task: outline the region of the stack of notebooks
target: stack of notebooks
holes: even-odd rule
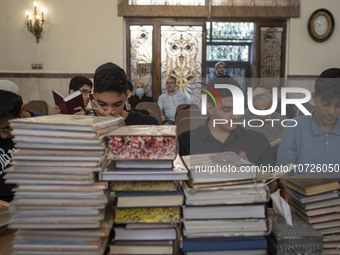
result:
[[[250,162],[233,152],[224,152],[222,153],[200,154],[188,156],[184,156],[183,160],[190,172],[190,182],[184,183],[185,206],[183,206],[183,231],[182,248],[186,255],[243,254],[267,254],[267,247],[266,236],[270,231],[270,222],[267,218],[266,203],[269,199],[269,192],[266,184],[261,182],[257,183],[255,181],[256,173],[235,171],[216,173],[207,173],[204,169],[215,167],[215,171],[220,166],[234,166],[239,169],[243,165],[252,165]]]
[[[110,244],[110,254],[173,254],[177,247],[177,229],[180,218],[181,207],[183,203],[183,194],[179,189],[176,181],[187,179],[187,172],[176,151],[177,146],[175,126],[128,126],[116,130],[107,135],[107,147],[109,151],[108,157],[111,161],[107,167],[107,171],[100,174],[102,180],[112,180],[111,189],[116,198],[114,203],[115,209],[115,215],[112,240]]]
[[[21,255],[31,254],[60,255],[64,254],[71,255],[95,255],[103,254],[112,224],[112,216],[108,206],[108,183],[98,181],[98,172],[103,171],[100,165],[105,153],[105,148],[101,136],[119,127],[124,122],[121,117],[113,118],[70,115],[55,115],[31,118],[10,120],[10,124],[13,129],[14,140],[17,148],[13,157],[13,166],[6,170],[6,182],[17,184],[15,191],[15,197],[10,206],[12,220],[9,227],[18,230],[13,244],[14,254]]]
[[[292,210],[315,229],[319,231],[323,236],[323,254],[339,254],[340,244],[340,212],[339,183],[337,179],[331,178],[319,173],[308,173],[287,178],[287,191],[290,196],[290,200],[289,200]]]

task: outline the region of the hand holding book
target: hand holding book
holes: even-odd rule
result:
[[[55,113],[55,114],[59,113],[66,114],[72,114],[77,113],[79,116],[79,110],[83,111],[84,114],[85,112],[84,108],[85,109],[83,97],[81,93],[82,92],[77,91],[71,94],[64,98],[63,95],[58,92],[54,90],[52,90],[54,99],[56,106],[60,109],[60,113],[56,107],[55,106],[52,110],[52,114]]]

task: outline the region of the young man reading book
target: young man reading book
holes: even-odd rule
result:
[[[71,94],[77,91],[79,91],[82,95],[84,103],[85,109],[88,104],[90,100],[90,96],[92,89],[92,81],[86,77],[82,76],[75,76],[70,80],[69,87],[69,94]],[[80,106],[75,108],[76,112],[75,115],[87,115],[88,113]],[[51,114],[61,114],[61,109],[56,105],[51,109]]]
[[[123,109],[126,101],[128,100],[127,95],[128,81],[124,70],[114,63],[109,62],[98,67],[95,72],[94,79],[94,97],[95,99],[91,101],[93,109],[98,116],[122,116],[124,119],[126,125],[158,125],[158,121],[154,118],[132,110],[126,111]]]
[[[327,170],[334,173],[336,171],[336,176],[339,180],[340,175],[337,170],[334,171],[330,168],[339,167],[340,149],[339,151],[340,141],[340,68],[331,68],[322,72],[315,82],[315,88],[312,94],[312,98],[315,104],[315,109],[311,115],[300,116],[294,119],[299,123],[294,127],[288,127],[284,129],[278,153],[278,163],[284,165],[292,163],[299,165],[299,172],[304,173],[309,172],[314,166],[319,168],[314,170],[322,169],[323,174]]]
[[[275,164],[272,154],[271,147],[268,140],[265,135],[255,131],[246,129],[235,123],[240,122],[240,115],[235,115],[233,112],[233,96],[229,89],[215,89],[220,96],[222,104],[218,103],[215,105],[212,99],[208,97],[207,109],[210,115],[206,123],[197,128],[183,133],[178,137],[179,143],[179,155],[188,155],[208,153],[214,153],[226,151],[232,151],[244,157],[256,165],[268,166]],[[212,86],[219,84],[231,84],[240,88],[240,86],[237,81],[230,77],[218,77],[208,82]],[[214,125],[214,119],[219,119],[228,120],[227,124]],[[278,186],[278,182],[273,182],[269,185],[270,191],[275,191]],[[284,197],[286,198],[286,194],[284,193]]]
[[[0,83],[0,146],[0,200],[3,200],[9,202],[13,199],[13,193],[11,190],[16,186],[5,184],[3,177],[3,170],[7,168],[10,164],[13,152],[15,148],[13,143],[11,134],[10,133],[11,129],[9,125],[9,119],[31,117],[38,116],[40,115],[26,110],[26,106],[24,105],[21,97],[19,94],[19,90],[18,86],[14,83],[10,81],[6,80],[1,80]]]

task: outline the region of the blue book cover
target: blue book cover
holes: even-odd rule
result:
[[[332,191],[321,193],[316,195],[306,196],[292,189],[288,188],[288,193],[296,200],[303,204],[307,204],[324,201],[332,199],[340,198],[337,192],[336,191]]]
[[[197,251],[206,251],[241,250],[267,249],[267,238],[260,236],[262,237],[230,237],[208,238],[189,238],[183,237],[182,246],[184,252]]]

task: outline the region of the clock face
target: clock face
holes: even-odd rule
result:
[[[333,32],[334,28],[334,19],[332,15],[328,10],[324,9],[319,9],[314,12],[310,17],[308,23],[308,31],[313,40],[320,42],[327,41],[325,40],[329,39]]]
[[[328,22],[327,18],[323,15],[321,15],[317,17],[314,22],[314,30],[317,35],[322,36],[327,32],[328,26]]]

